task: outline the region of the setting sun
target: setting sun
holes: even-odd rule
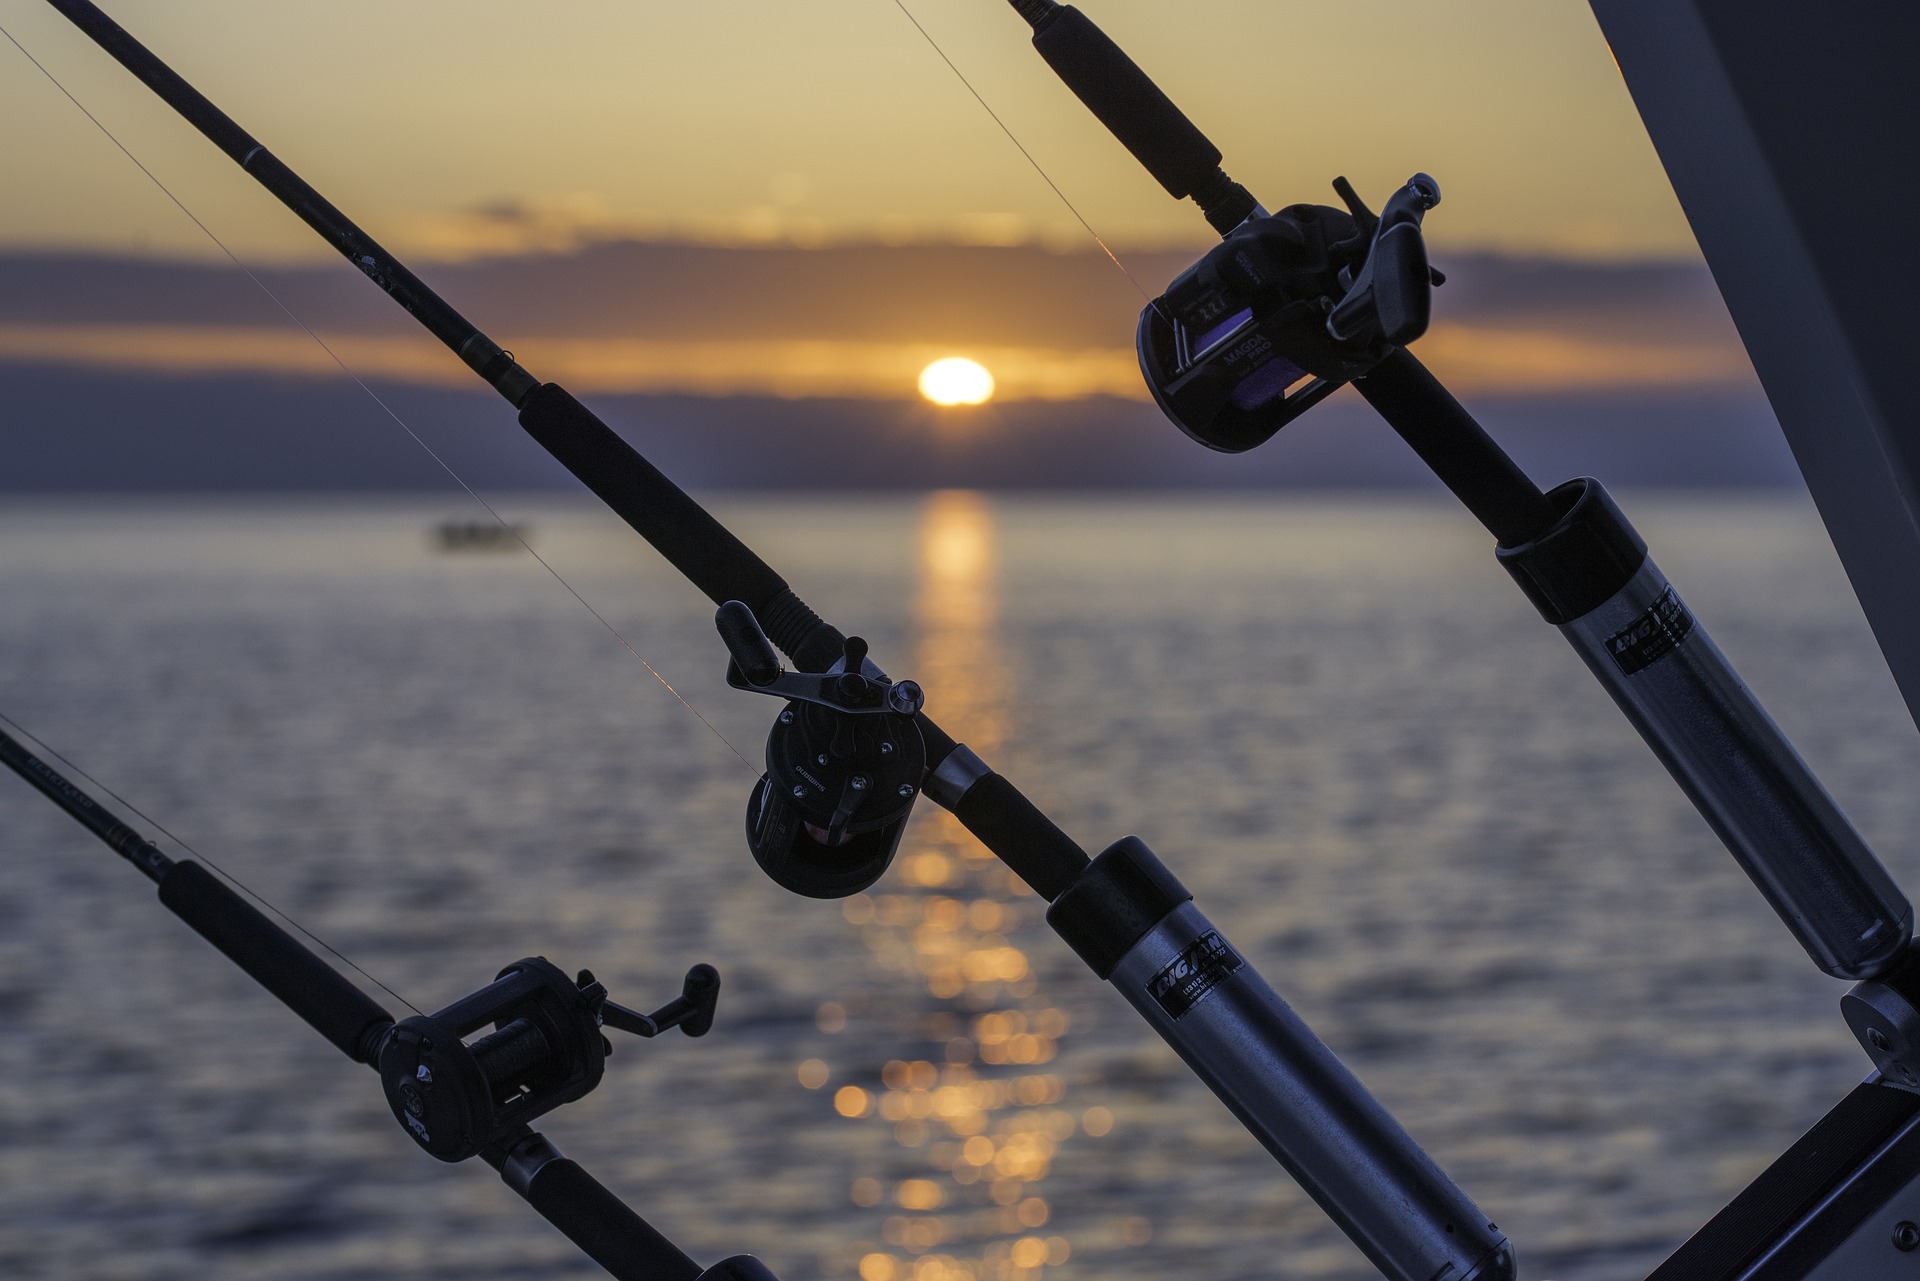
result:
[[[995,389],[995,380],[990,371],[975,361],[958,356],[935,361],[921,371],[918,382],[919,391],[928,400],[944,406],[982,404],[991,398]]]

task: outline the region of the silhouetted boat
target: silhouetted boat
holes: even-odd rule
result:
[[[465,520],[448,520],[438,523],[433,532],[435,547],[444,552],[508,552],[520,550],[528,537],[528,527],[522,524]]]

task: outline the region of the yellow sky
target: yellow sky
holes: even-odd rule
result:
[[[379,238],[406,254],[446,257],[626,234],[799,241],[924,237],[1082,245],[1085,234],[890,0],[574,0],[544,7],[476,0],[340,0],[306,6],[242,0],[108,0],[103,6]],[[1343,172],[1375,194],[1422,168],[1439,178],[1447,200],[1427,223],[1436,245],[1612,257],[1691,257],[1692,240],[1583,0],[1086,0],[1081,6],[1129,50],[1227,154],[1226,166],[1269,205],[1327,198],[1326,180]],[[0,43],[0,249],[39,246],[203,254],[198,233],[13,48]],[[1208,242],[1198,213],[1167,198],[1050,75],[1004,0],[906,1],[1094,226],[1120,245]],[[264,259],[324,253],[310,234],[39,0],[0,0],[0,21],[243,255]]]
[[[952,344],[818,340],[672,341],[546,338],[517,344],[517,353],[533,367],[577,392],[901,399],[909,397],[924,367],[959,350]],[[0,325],[0,359],[111,370],[140,370],[176,375],[263,373],[331,377],[335,354],[360,376],[435,387],[472,388],[473,376],[430,337],[323,332],[325,350],[298,329],[87,325]],[[1578,334],[1535,327],[1508,328],[1441,323],[1421,341],[1420,355],[1457,395],[1720,389],[1748,382],[1751,369],[1739,347],[1717,332],[1674,342]],[[1069,400],[1095,395],[1148,400],[1132,350],[1121,347],[1071,349],[969,346],[964,352],[992,371],[996,401]]]

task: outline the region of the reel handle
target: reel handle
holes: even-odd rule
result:
[[[601,1006],[602,1024],[643,1037],[652,1037],[677,1025],[688,1037],[700,1037],[711,1029],[721,983],[718,971],[712,965],[698,964],[688,969],[681,996],[649,1015],[643,1015],[608,999]],[[595,982],[590,972],[582,971],[577,979],[583,989]]]
[[[1416,173],[1392,196],[1374,225],[1368,255],[1350,288],[1326,320],[1327,333],[1337,341],[1372,340],[1396,347],[1404,346],[1424,334],[1430,321],[1433,278],[1421,232],[1422,215],[1441,201],[1437,183],[1425,173]],[[1359,202],[1344,180],[1335,187],[1351,209]],[[1355,217],[1365,212],[1362,205]]]

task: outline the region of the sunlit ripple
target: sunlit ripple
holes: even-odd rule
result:
[[[946,811],[927,807],[911,827],[885,889],[847,899],[842,910],[880,969],[896,977],[881,1009],[869,1000],[867,1017],[890,1017],[901,1029],[896,1055],[883,1064],[839,1064],[834,1076],[873,1084],[843,1084],[833,1095],[834,1110],[854,1123],[890,1126],[896,1154],[852,1181],[847,1196],[875,1216],[867,1238],[851,1243],[838,1272],[868,1281],[1033,1281],[1071,1257],[1073,1242],[1059,1231],[1042,1188],[1060,1146],[1082,1133],[1105,1135],[1112,1113],[1092,1099],[1071,1100],[1064,1076],[1047,1069],[1074,1020],[1041,987],[1016,932],[1040,921],[1040,902]],[[912,672],[931,690],[930,708],[947,730],[990,759],[1007,734],[1008,676],[998,649],[994,517],[985,498],[965,491],[930,495],[921,529],[921,588],[915,610],[918,638]],[[817,1018],[823,1032],[845,1028],[847,1008],[829,1002]],[[819,1068],[802,1064],[803,1079],[819,1079]]]

